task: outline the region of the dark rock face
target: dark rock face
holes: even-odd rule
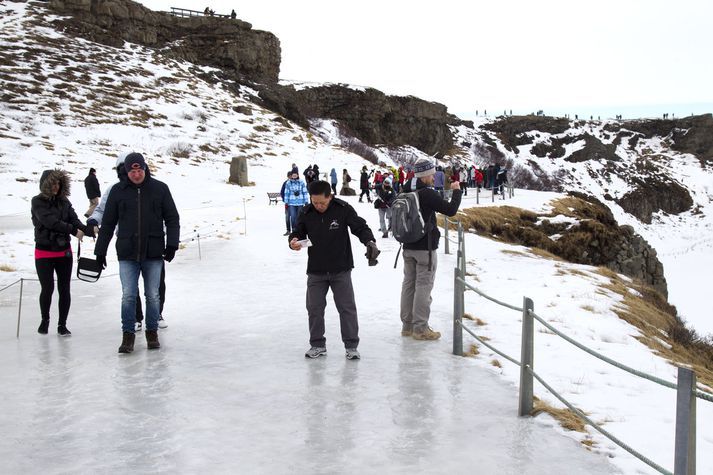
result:
[[[615,200],[626,212],[631,214],[646,224],[651,223],[653,213],[663,211],[669,214],[677,214],[689,210],[693,205],[693,201],[688,191],[675,181],[663,180],[651,177],[645,181],[638,181],[632,190],[620,198]]]
[[[508,150],[519,154],[518,146],[533,143],[533,138],[526,134],[532,131],[537,131],[546,132],[552,134],[562,134],[570,128],[569,119],[538,116],[508,116],[483,126],[484,129],[494,132]]]
[[[670,120],[649,120],[629,121],[622,123],[622,128],[637,132],[647,139],[655,136],[664,137],[671,136],[672,143],[671,149],[684,153],[694,154],[704,166],[713,164],[713,121],[713,115],[709,114],[702,115]]]
[[[369,145],[383,145],[392,146],[411,145],[429,154],[443,154],[449,151],[454,145],[449,125],[458,125],[465,123],[448,113],[446,106],[414,97],[388,96],[377,90],[369,88],[357,89],[342,85],[327,85],[299,90],[289,86],[262,88],[259,95],[265,106],[303,125],[308,123],[308,118],[324,118],[337,120],[353,135]]]
[[[162,49],[168,55],[198,64],[216,67],[235,73],[237,77],[255,81],[274,83],[278,81],[281,52],[279,40],[271,33],[252,29],[249,23],[222,17],[198,16],[187,18],[178,17],[162,12],[155,12],[131,0],[50,0],[50,8],[60,14],[71,15],[69,19],[57,20],[56,24],[68,32],[92,41],[120,48],[125,41]]]
[[[605,144],[595,137],[589,134],[585,133],[582,138],[585,140],[585,146],[582,148],[572,153],[569,157],[565,158],[566,161],[574,163],[582,162],[592,160],[601,160],[618,161],[622,159],[616,155],[616,145],[612,144]]]
[[[311,117],[329,118],[338,120],[348,126],[355,135],[367,143],[397,146],[409,144],[429,154],[445,153],[454,145],[448,124],[458,124],[458,119],[448,114],[446,106],[414,97],[388,96],[377,90],[369,88],[361,90],[335,85],[305,89],[296,92],[295,96],[304,114]]]
[[[629,225],[619,226],[608,207],[594,197],[575,192],[569,194],[587,204],[577,207],[575,213],[581,219],[579,224],[563,232],[557,243],[563,257],[573,262],[604,266],[630,277],[638,279],[650,285],[667,298],[667,286],[662,263],[658,260],[656,251]]]

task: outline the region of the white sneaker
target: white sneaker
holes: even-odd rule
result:
[[[326,348],[322,347],[312,347],[305,353],[305,357],[312,358],[318,358],[319,356],[326,355],[327,351]]]
[[[161,315],[160,317],[159,315],[158,324],[158,328],[163,329],[167,328],[168,325],[167,324]]]
[[[347,348],[346,351],[346,358],[350,360],[356,359],[360,359],[360,355],[357,349],[355,348]]]
[[[143,326],[142,322],[136,322],[135,327],[135,331],[137,332],[141,332],[143,328]]]

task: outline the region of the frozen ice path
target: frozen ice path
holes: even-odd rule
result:
[[[546,418],[524,419],[516,417],[517,389],[463,358],[450,356],[451,257],[440,253],[439,274],[433,307],[432,325],[445,334],[440,342],[419,342],[399,336],[398,295],[402,268],[393,269],[396,245],[379,240],[384,251],[378,268],[367,268],[361,244],[353,243],[357,266],[353,274],[360,316],[362,361],[346,361],[339,336],[336,312],[330,300],[327,310],[328,356],[313,361],[304,358],[308,337],[304,299],[306,254],[289,251],[272,214],[251,222],[252,234],[202,243],[202,261],[193,242],[168,267],[166,317],[170,328],[160,331],[161,350],[148,352],[140,334],[133,355],[117,355],[120,338],[118,277],[108,277],[95,284],[75,282],[69,326],[75,336],[61,340],[54,332],[54,312],[50,335],[38,336],[37,283],[27,283],[20,340],[15,339],[16,300],[6,293],[0,299],[0,353],[4,410],[0,412],[0,456],[4,473],[370,473],[603,474],[617,472],[604,457],[590,452],[558,432]],[[110,260],[108,274],[117,273],[117,263]]]

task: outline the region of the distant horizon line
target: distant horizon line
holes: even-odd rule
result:
[[[478,109],[474,108],[469,111],[458,110],[448,111],[459,117],[464,118],[474,118],[495,117],[503,115],[524,115],[537,114],[540,110],[543,115],[563,117],[567,115],[573,120],[576,116],[580,119],[615,119],[617,115],[624,119],[663,118],[664,114],[668,114],[668,119],[713,113],[713,102],[702,102],[700,103],[676,103],[640,105],[605,106],[562,106],[547,108],[532,109],[528,108],[496,108]]]

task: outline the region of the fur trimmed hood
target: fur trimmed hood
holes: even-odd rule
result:
[[[42,197],[49,199],[55,198],[52,192],[52,183],[59,183],[60,187],[57,197],[66,199],[70,196],[71,182],[69,175],[66,171],[58,169],[51,170],[45,170],[41,176],[39,186]]]

